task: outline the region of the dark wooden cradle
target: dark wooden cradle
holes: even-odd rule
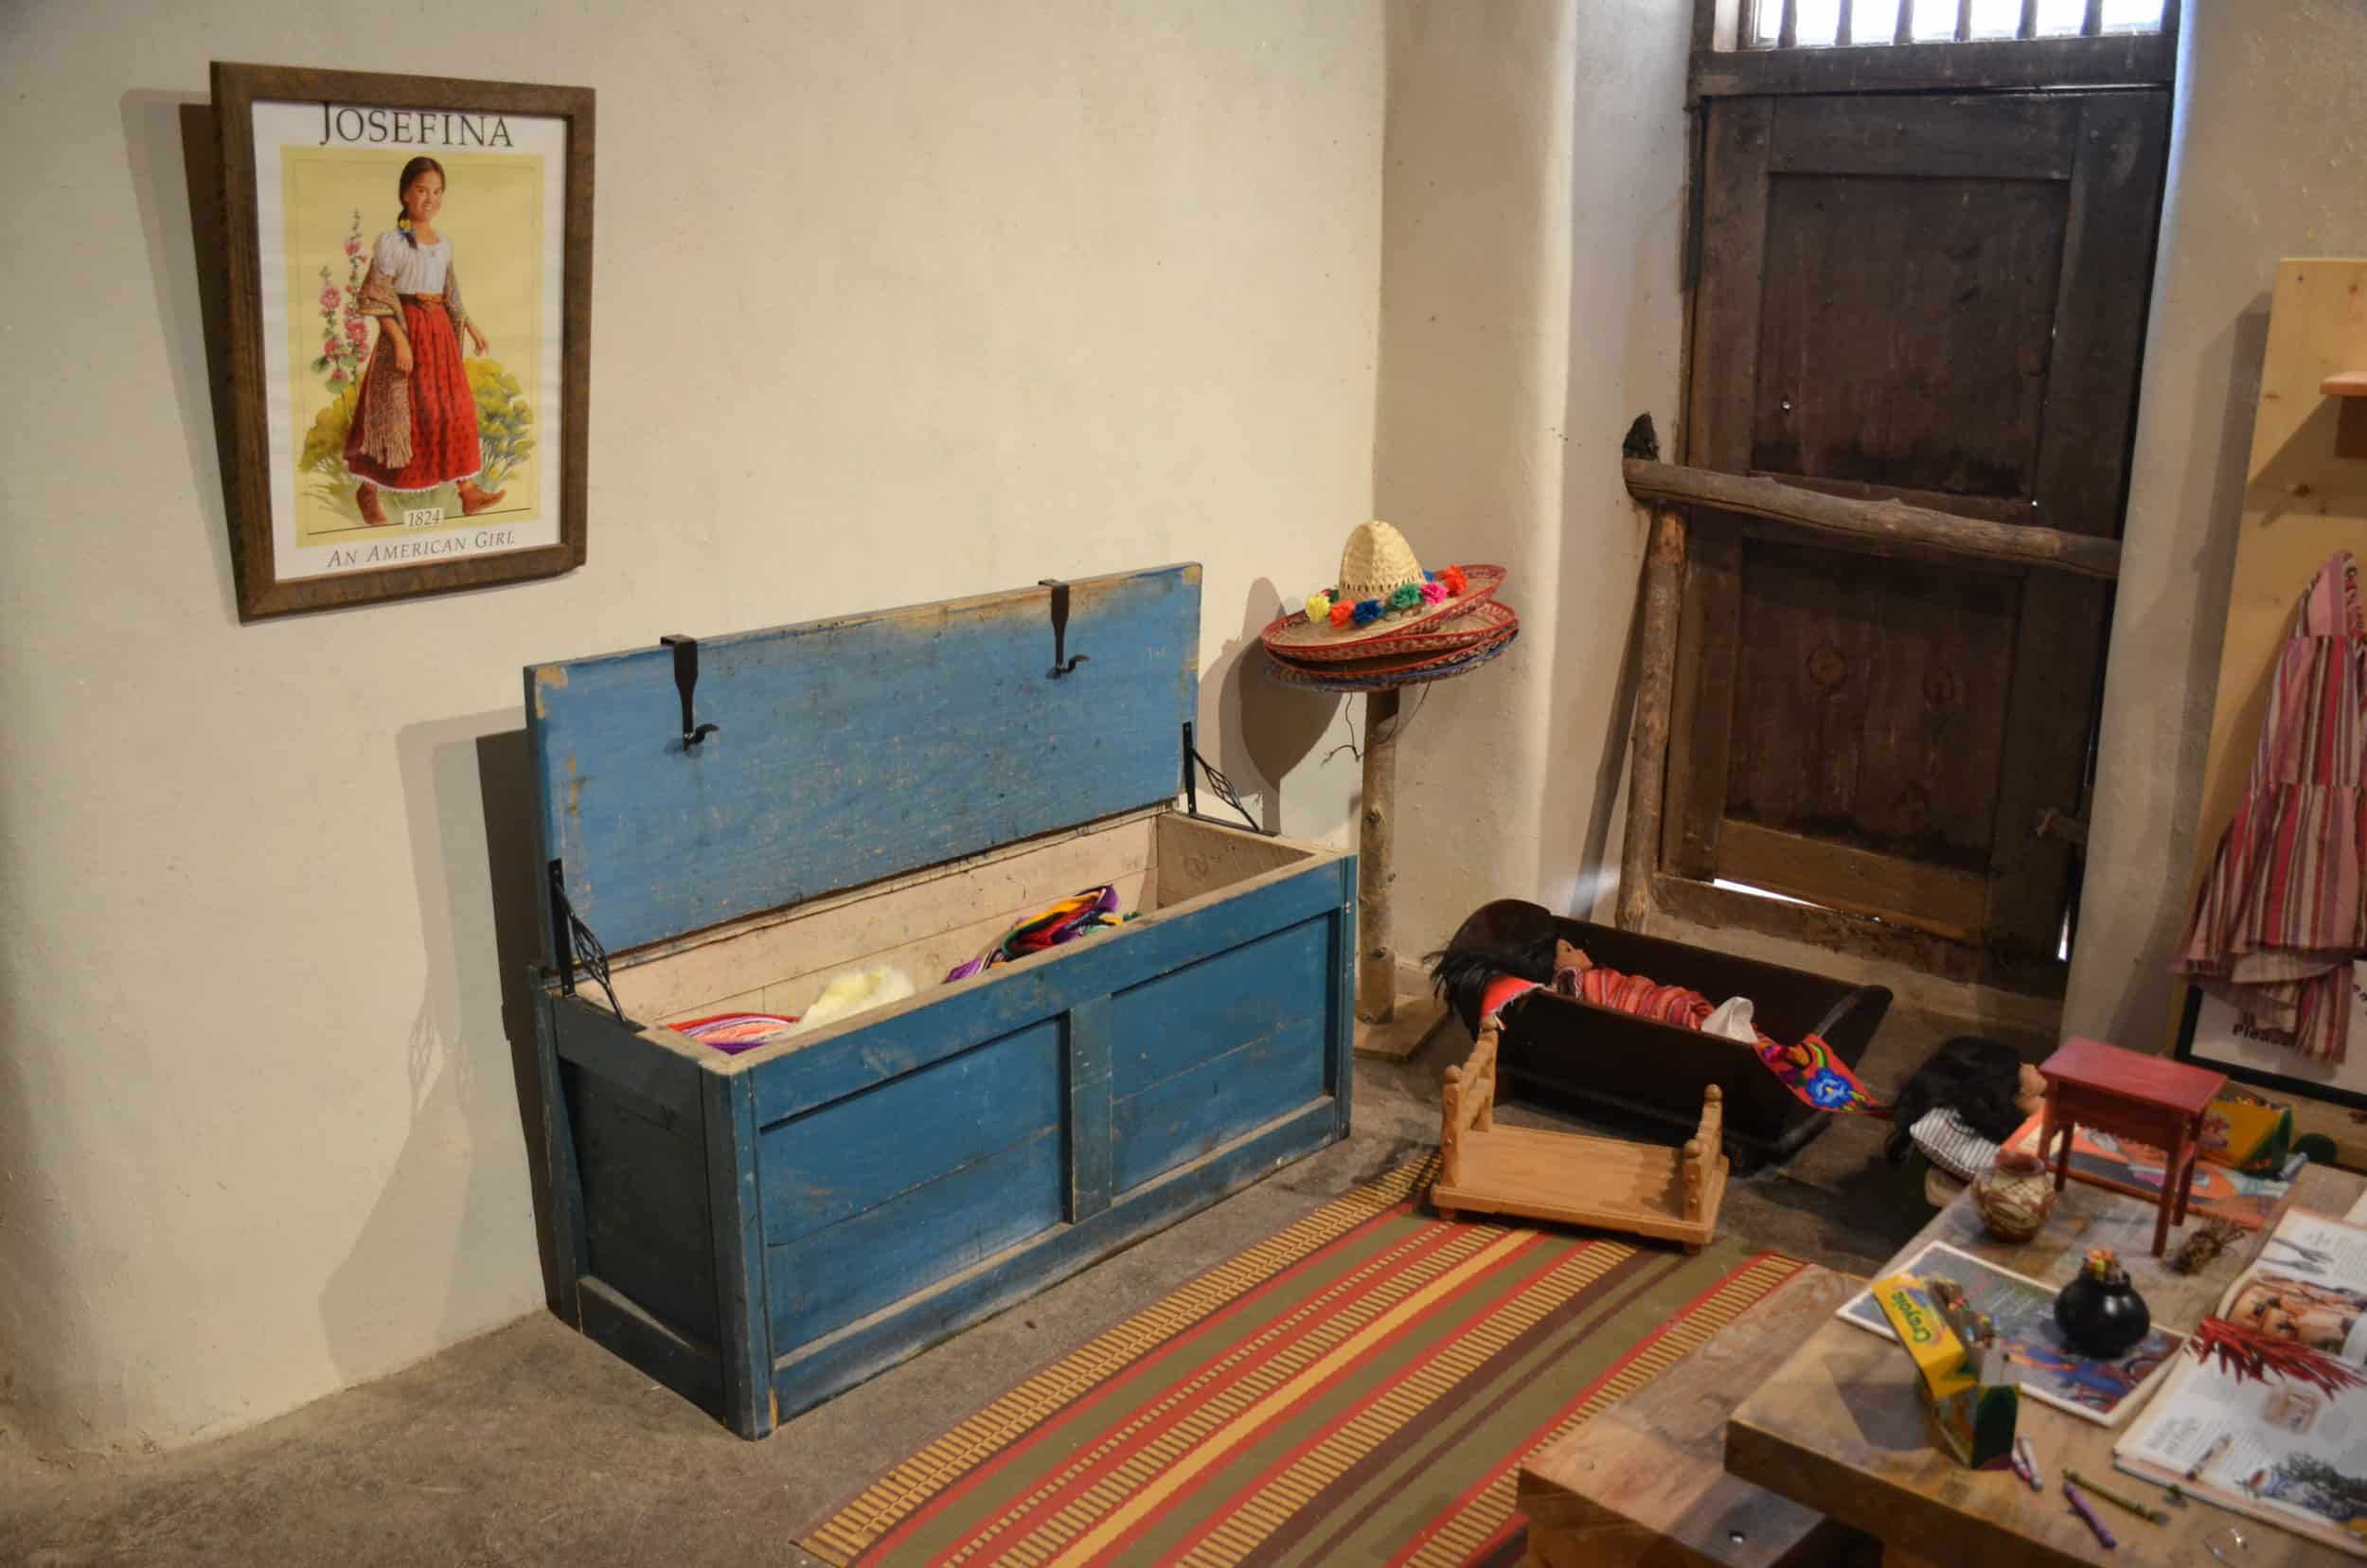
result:
[[[1831,1119],[1799,1100],[1741,1043],[1557,995],[1540,993],[1505,1011],[1497,1070],[1508,1091],[1545,1101],[1605,1108],[1658,1124],[1681,1140],[1700,1122],[1703,1088],[1714,1083],[1723,1090],[1724,1136],[1742,1167],[1788,1158]],[[1699,991],[1717,1001],[1739,994],[1753,999],[1757,1027],[1781,1042],[1819,1033],[1841,1060],[1855,1069],[1893,999],[1886,987],[1858,987],[1809,972],[1568,918],[1524,900],[1504,900],[1486,904],[1464,922],[1452,941],[1518,947],[1550,933],[1582,948],[1596,964]]]
[[[690,706],[717,730],[687,745],[673,650],[654,649],[527,668],[526,719],[539,774],[541,852],[553,890],[544,953],[564,935],[578,963],[539,970],[541,1056],[562,1316],[747,1437],[1346,1133],[1349,1116],[1355,857],[1213,824],[1175,810],[1184,725],[1196,707],[1200,569],[1186,565],[703,640]],[[662,1025],[723,1010],[801,1011],[835,973],[886,962],[909,973],[918,995],[733,1057]],[[1130,923],[948,986],[940,978],[1032,909],[1100,882],[1118,885]],[[586,931],[611,953],[614,1006],[582,972]],[[1055,665],[1054,598],[1065,612]]]

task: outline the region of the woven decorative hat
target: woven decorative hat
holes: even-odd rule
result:
[[[1335,583],[1308,597],[1304,610],[1287,616],[1262,633],[1266,645],[1282,651],[1300,647],[1331,646],[1402,635],[1460,615],[1493,594],[1505,576],[1502,567],[1486,565],[1450,566],[1427,573],[1401,533],[1388,523],[1377,520],[1359,525],[1346,541]]]

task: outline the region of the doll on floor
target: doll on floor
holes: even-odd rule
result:
[[[1886,1157],[1894,1164],[1904,1162],[1911,1149],[1918,1149],[1938,1167],[1967,1179],[1986,1167],[2000,1145],[2041,1107],[2047,1087],[2044,1077],[2003,1043],[1984,1037],[1962,1036],[1949,1040],[1927,1059],[1906,1084],[1895,1107],[1895,1122],[1883,1147]]]

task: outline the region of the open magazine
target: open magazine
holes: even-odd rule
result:
[[[2191,1336],[2156,1398],[2139,1415],[2113,1451],[2120,1469],[2367,1558],[2367,1228],[2305,1210],[2293,1210],[2269,1234],[2256,1261],[2240,1274]]]

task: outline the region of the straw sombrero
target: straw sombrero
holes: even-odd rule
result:
[[[1389,635],[1354,642],[1277,648],[1269,644],[1268,652],[1272,660],[1314,670],[1325,670],[1340,665],[1358,665],[1380,657],[1467,649],[1519,625],[1517,614],[1500,598],[1492,597],[1469,604],[1461,615],[1414,632],[1393,632]],[[1289,616],[1268,628],[1271,633],[1288,623]]]
[[[1278,619],[1260,635],[1265,645],[1278,654],[1338,649],[1422,632],[1461,615],[1494,594],[1506,574],[1496,565],[1453,565],[1427,573],[1397,528],[1378,520],[1360,525],[1348,537],[1334,585],[1308,597],[1306,609]]]
[[[1495,659],[1509,649],[1520,633],[1516,630],[1441,656],[1419,659],[1403,668],[1371,670],[1356,676],[1339,676],[1327,672],[1335,667],[1290,665],[1275,658],[1263,662],[1270,679],[1287,685],[1337,691],[1366,691],[1394,688],[1457,676]],[[1378,660],[1374,663],[1385,665],[1396,661]]]
[[[1520,619],[1509,608],[1492,601],[1477,608],[1470,615],[1439,629],[1446,633],[1468,627],[1470,632],[1449,638],[1419,635],[1384,644],[1352,644],[1366,654],[1356,658],[1303,661],[1274,657],[1267,661],[1324,681],[1353,681],[1374,674],[1401,674],[1444,666],[1518,635]]]

